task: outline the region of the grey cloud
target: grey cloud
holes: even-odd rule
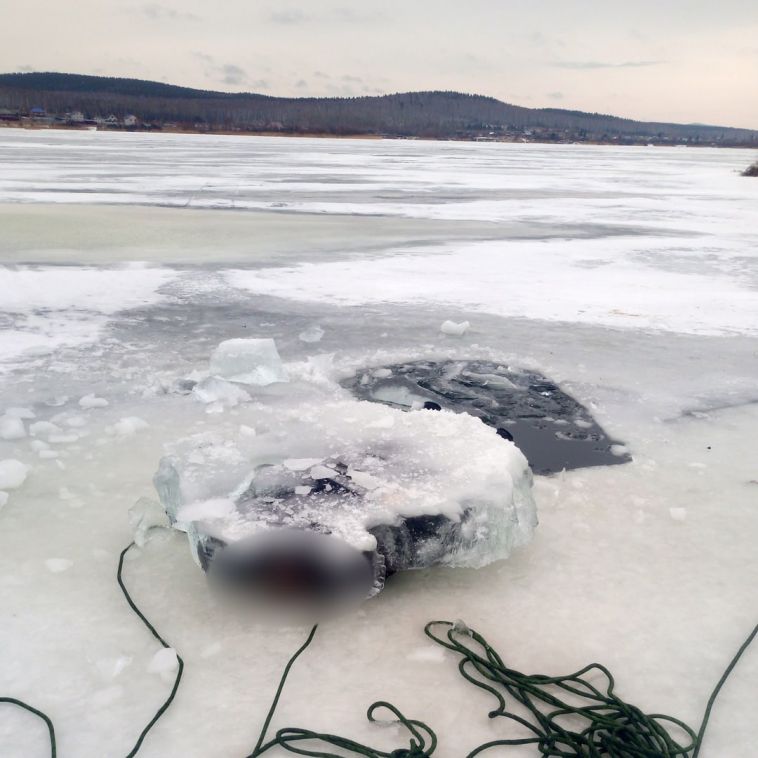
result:
[[[352,23],[362,23],[372,21],[386,20],[386,15],[380,11],[376,10],[358,10],[348,7],[337,7],[330,15],[337,20]]]
[[[234,64],[224,64],[219,68],[223,77],[222,80],[225,84],[237,85],[246,83],[249,78],[247,72],[240,67]]]
[[[310,17],[302,11],[298,9],[284,9],[280,10],[274,11],[267,16],[269,21],[276,24],[287,25],[297,25],[302,23],[308,21]]]
[[[553,92],[547,93],[547,97],[554,100],[561,100],[564,98],[564,94],[562,92],[557,91]]]
[[[375,22],[386,19],[385,13],[375,10],[358,10],[348,7],[338,7],[321,13],[307,13],[299,8],[285,8],[274,10],[268,13],[266,18],[270,23],[282,25],[289,25],[293,26],[312,23],[331,23],[338,22],[354,24],[362,24],[370,22]]]
[[[221,84],[237,87],[242,86],[257,90],[270,88],[270,83],[264,79],[252,79],[246,70],[237,64],[229,63],[218,63],[214,56],[198,51],[193,51],[192,56],[206,63],[205,76]]]
[[[216,60],[213,56],[199,51],[193,51],[192,54],[195,57],[207,63],[212,63]]]
[[[141,10],[143,14],[152,20],[192,21],[196,21],[200,20],[198,16],[192,13],[177,10],[169,6],[158,3],[149,3],[142,6]]]
[[[601,61],[556,61],[551,64],[553,67],[566,69],[577,70],[611,69],[618,68],[638,68],[662,65],[663,61],[652,61],[642,60],[640,61],[627,61],[618,63]]]

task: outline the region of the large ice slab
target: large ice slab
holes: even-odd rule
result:
[[[537,521],[531,489],[532,477],[525,457],[514,445],[470,415],[420,410],[406,413],[381,405],[345,400],[299,405],[276,417],[276,430],[252,437],[242,430],[232,438],[214,433],[197,435],[178,442],[161,462],[154,481],[161,500],[174,526],[187,532],[194,555],[206,570],[232,545],[266,533],[285,529],[327,535],[363,554],[370,565],[373,581],[367,595],[383,587],[384,577],[399,570],[440,565],[477,568],[509,555],[514,548],[529,541]]]
[[[220,343],[211,356],[210,369],[212,374],[239,383],[263,386],[278,382],[287,381],[287,375],[273,339],[262,338],[258,339],[231,339]]]

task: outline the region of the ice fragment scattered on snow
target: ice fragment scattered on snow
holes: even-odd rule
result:
[[[110,427],[105,428],[107,432],[113,434],[123,437],[134,435],[135,433],[148,427],[149,425],[146,421],[138,417],[134,416],[121,418],[117,423]]]
[[[85,409],[99,408],[108,406],[109,402],[104,398],[98,397],[93,394],[89,394],[82,397],[79,401],[79,406]]]
[[[30,467],[15,459],[5,459],[0,462],[0,489],[5,490],[11,490],[19,488],[25,481],[30,470]]]
[[[4,416],[0,416],[0,438],[10,441],[24,438],[26,435],[26,430],[23,421],[19,417],[11,416],[6,413]]]
[[[235,407],[241,402],[245,402],[250,400],[250,396],[244,389],[233,383],[217,376],[211,376],[196,384],[191,392],[200,402],[208,404],[219,403],[222,411],[224,407]]]
[[[31,409],[23,407],[10,407],[6,409],[5,414],[6,416],[18,418],[23,419],[31,419],[35,418],[36,414]]]
[[[173,648],[163,648],[154,654],[147,666],[148,673],[152,673],[159,674],[163,680],[169,681],[174,678],[174,673],[178,667],[178,660],[176,652]]]
[[[298,335],[300,340],[307,343],[314,343],[318,342],[324,337],[325,332],[319,325],[312,325]]]
[[[440,330],[442,333],[450,336],[461,336],[465,334],[470,327],[470,323],[467,321],[457,323],[450,320],[446,320],[441,324]]]
[[[52,558],[45,561],[46,568],[52,573],[61,573],[67,570],[73,565],[73,561],[66,559],[58,559]]]
[[[150,530],[157,527],[169,527],[169,522],[166,513],[159,503],[149,498],[142,497],[129,509],[128,516],[130,525],[134,532],[134,540],[137,546],[141,547],[146,543]]]
[[[60,427],[53,423],[48,421],[40,421],[31,424],[29,427],[29,431],[32,436],[45,436],[62,431]]]
[[[286,382],[288,378],[277,350],[275,340],[268,338],[257,338],[255,339],[231,339],[220,343],[213,353],[210,360],[210,373],[220,377],[244,384],[264,386],[277,382]]]

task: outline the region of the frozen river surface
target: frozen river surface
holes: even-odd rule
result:
[[[327,622],[294,671],[274,723],[334,732],[392,749],[406,741],[398,731],[366,724],[365,707],[384,698],[438,730],[440,758],[457,758],[484,741],[518,735],[510,725],[486,718],[492,701],[459,677],[456,657],[432,646],[421,630],[431,618],[462,619],[488,637],[510,665],[522,671],[561,674],[599,660],[615,674],[619,695],[648,712],[668,713],[697,726],[714,681],[758,617],[758,456],[758,182],[737,175],[755,156],[744,151],[72,133],[2,129],[0,138],[0,462],[0,497],[0,693],[28,700],[55,719],[61,757],[123,757],[171,687],[150,665],[158,646],[127,608],[114,580],[117,555],[132,537],[127,511],[141,497],[156,498],[151,479],[168,445],[194,434],[287,433],[309,406],[346,400],[339,382],[357,369],[417,359],[475,358],[540,371],[581,402],[632,457],[632,462],[534,478],[540,523],[532,543],[487,568],[421,570],[396,577],[360,610]],[[227,608],[209,593],[181,535],[168,533],[149,542],[125,569],[135,599],[186,661],[185,678],[175,704],[143,745],[142,756],[243,756],[251,751],[283,663],[305,637],[305,627],[257,619],[254,609]],[[207,370],[209,354],[220,341],[236,337],[274,337],[297,393],[295,404],[263,388],[250,401],[230,408],[170,391],[179,379]],[[750,754],[758,699],[758,650],[750,650],[722,693],[701,758],[737,758]],[[26,713],[0,709],[0,755],[22,758],[46,755],[44,728]],[[446,319],[471,324],[462,337],[440,333]],[[533,756],[528,745],[493,751],[493,755]]]

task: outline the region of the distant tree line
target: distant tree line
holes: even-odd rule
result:
[[[758,131],[722,127],[640,122],[607,115],[557,109],[532,109],[511,105],[489,97],[444,91],[407,93],[370,97],[338,98],[279,98],[250,93],[224,93],[180,87],[157,82],[56,73],[0,74],[0,108],[26,112],[37,106],[52,114],[79,110],[89,118],[96,116],[137,114],[142,121],[157,125],[174,124],[195,129],[265,131],[298,133],[355,134],[374,134],[411,137],[432,137],[497,138],[501,136],[527,136],[534,129],[542,139],[611,141],[628,139],[713,144],[758,145]]]

